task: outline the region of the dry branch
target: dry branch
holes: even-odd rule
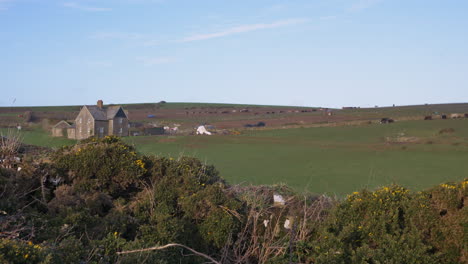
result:
[[[213,263],[217,264],[221,264],[221,262],[219,262],[207,255],[203,253],[197,251],[191,248],[184,245],[175,243],[171,243],[163,246],[158,246],[149,248],[133,250],[117,252],[118,255],[128,254],[142,252],[150,251],[159,250],[165,249],[171,247],[181,247],[186,249],[190,251],[196,255],[203,257],[210,260]]]

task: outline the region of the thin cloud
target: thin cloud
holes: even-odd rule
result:
[[[350,9],[350,11],[357,12],[357,11],[361,11],[365,9],[367,9],[381,2],[383,2],[383,0],[359,0],[353,4]]]
[[[89,12],[102,12],[109,11],[113,10],[111,8],[95,7],[81,5],[75,2],[67,2],[62,4],[64,7],[76,9]]]
[[[9,9],[8,8],[6,5],[8,3],[14,1],[12,0],[0,0],[0,11],[4,11]]]
[[[230,35],[243,33],[260,30],[267,29],[271,29],[286,26],[299,24],[304,23],[308,21],[307,19],[289,19],[287,20],[282,20],[271,23],[266,23],[245,25],[233,27],[225,30],[213,33],[203,34],[198,34],[186,37],[180,40],[179,42],[188,42],[204,40],[222,37],[228,36]]]

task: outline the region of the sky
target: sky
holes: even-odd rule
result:
[[[106,103],[188,102],[204,102],[328,107],[359,106],[363,107],[462,102],[468,102],[468,1],[462,0],[154,0],[0,0],[0,106],[76,105],[93,104],[100,98]]]

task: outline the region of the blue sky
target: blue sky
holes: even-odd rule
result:
[[[402,105],[432,103],[468,102],[468,1],[457,0],[223,0],[0,0],[0,106],[63,105],[94,104],[98,98],[107,103],[167,102],[210,102],[341,107],[346,106]]]

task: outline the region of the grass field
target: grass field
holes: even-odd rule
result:
[[[468,119],[440,120],[428,121],[403,121],[387,125],[374,124],[354,126],[319,127],[259,130],[244,130],[241,136],[172,136],[130,137],[123,139],[136,146],[142,153],[176,157],[183,155],[197,157],[209,164],[215,165],[223,177],[231,183],[266,184],[285,183],[297,189],[320,193],[326,192],[341,195],[365,188],[371,188],[392,183],[397,183],[415,189],[422,189],[445,181],[458,180],[468,177]],[[423,117],[426,112],[468,112],[468,104],[414,106],[390,108],[342,110],[340,114],[387,116],[392,117],[418,115]],[[60,138],[52,138],[46,131],[36,128],[30,131],[21,131],[25,143],[42,146],[58,147],[65,144],[72,144],[76,141]],[[167,103],[164,107],[207,107],[226,106],[222,104]],[[127,107],[145,107],[145,104],[135,104]],[[440,131],[449,128],[454,130],[441,134]],[[7,129],[0,129],[4,134]]]
[[[30,130],[23,130],[19,132],[21,137],[22,141],[27,144],[39,146],[56,148],[61,146],[75,144],[77,141],[59,137],[54,137],[50,136],[50,134],[39,128],[35,128]],[[0,128],[0,135],[7,136],[11,133],[17,134],[17,129]]]
[[[320,193],[326,192],[341,195],[366,187],[371,189],[385,184],[396,183],[415,189],[422,189],[445,181],[458,180],[468,176],[468,119],[454,120],[414,121],[401,122],[389,125],[376,125],[288,129],[280,130],[252,131],[239,136],[184,136],[162,137],[128,137],[126,141],[135,145],[143,153],[177,157],[181,155],[195,156],[217,167],[223,177],[231,183],[242,183],[265,184],[285,183],[297,189]],[[444,128],[454,128],[454,133],[438,134]]]

